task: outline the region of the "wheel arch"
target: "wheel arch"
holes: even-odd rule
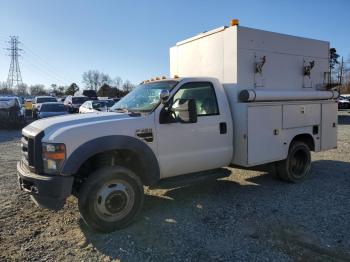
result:
[[[88,161],[98,155],[117,151],[120,152],[127,152],[132,154],[134,161],[138,162],[134,164],[140,172],[136,175],[139,175],[144,185],[151,185],[156,183],[160,178],[160,172],[157,159],[154,153],[150,147],[142,141],[133,137],[120,135],[114,135],[110,136],[106,136],[97,138],[89,141],[81,145],[71,153],[65,162],[63,167],[61,173],[65,175],[74,175],[78,173],[80,168]]]
[[[291,146],[293,142],[297,141],[301,141],[306,143],[309,147],[311,152],[312,151],[315,151],[315,143],[314,139],[312,135],[308,133],[302,133],[304,134],[299,134],[293,137],[293,139],[291,141],[289,146]]]

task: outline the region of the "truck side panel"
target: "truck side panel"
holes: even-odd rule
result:
[[[202,33],[195,37],[178,43],[174,47],[170,48],[170,74],[172,77],[175,75],[190,77],[214,77],[222,81],[220,83],[237,83],[237,27],[231,27],[227,28],[224,27],[204,33]]]
[[[307,135],[312,138],[314,145],[314,151],[326,150],[335,148],[337,141],[336,129],[337,113],[337,105],[334,101],[318,100],[319,101],[289,102],[267,102],[245,103],[237,103],[233,113],[234,123],[234,153],[232,163],[239,166],[249,167],[281,160],[286,158],[290,144],[295,137],[299,135]]]
[[[337,146],[337,113],[338,109],[336,103],[330,103],[326,104],[322,104],[322,119],[321,140],[321,150],[335,149]]]
[[[243,27],[238,27],[237,34],[237,45],[238,65],[237,63],[239,89],[244,88],[263,88],[281,90],[313,90],[322,88],[327,80],[325,72],[329,71],[328,58],[329,43],[328,42],[276,33]],[[261,62],[265,56],[265,62],[262,68],[262,71],[258,73],[254,72],[254,64]],[[310,65],[313,60],[314,65],[309,76],[304,75],[303,68]]]

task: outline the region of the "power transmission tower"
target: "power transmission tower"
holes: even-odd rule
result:
[[[18,40],[18,36],[10,36],[10,41],[7,42],[10,44],[10,47],[6,49],[9,51],[9,56],[11,57],[11,61],[8,75],[7,82],[8,88],[10,88],[23,84],[18,59],[19,56],[20,58],[20,53],[23,49],[18,48],[18,46],[20,42]]]

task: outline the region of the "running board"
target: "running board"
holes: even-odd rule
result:
[[[198,183],[203,182],[210,180],[218,180],[216,179],[227,177],[231,175],[231,171],[227,169],[223,168],[218,168],[220,169],[217,169],[206,171],[187,174],[164,179],[160,180],[157,184],[151,186],[150,189],[157,189],[155,188],[162,189],[167,189],[179,187],[187,186]]]

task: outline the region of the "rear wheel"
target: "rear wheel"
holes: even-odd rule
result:
[[[306,178],[309,172],[311,165],[311,158],[310,149],[308,145],[304,142],[300,141],[296,141],[291,144],[287,158],[283,160],[276,163],[277,175],[282,179],[286,181],[295,183],[300,181]]]
[[[125,227],[130,224],[139,213],[143,205],[144,193],[142,184],[139,178],[130,170],[123,167],[115,166],[102,168],[92,173],[84,183],[81,188],[79,194],[79,208],[82,218],[88,226],[95,230],[103,232],[110,232]]]

